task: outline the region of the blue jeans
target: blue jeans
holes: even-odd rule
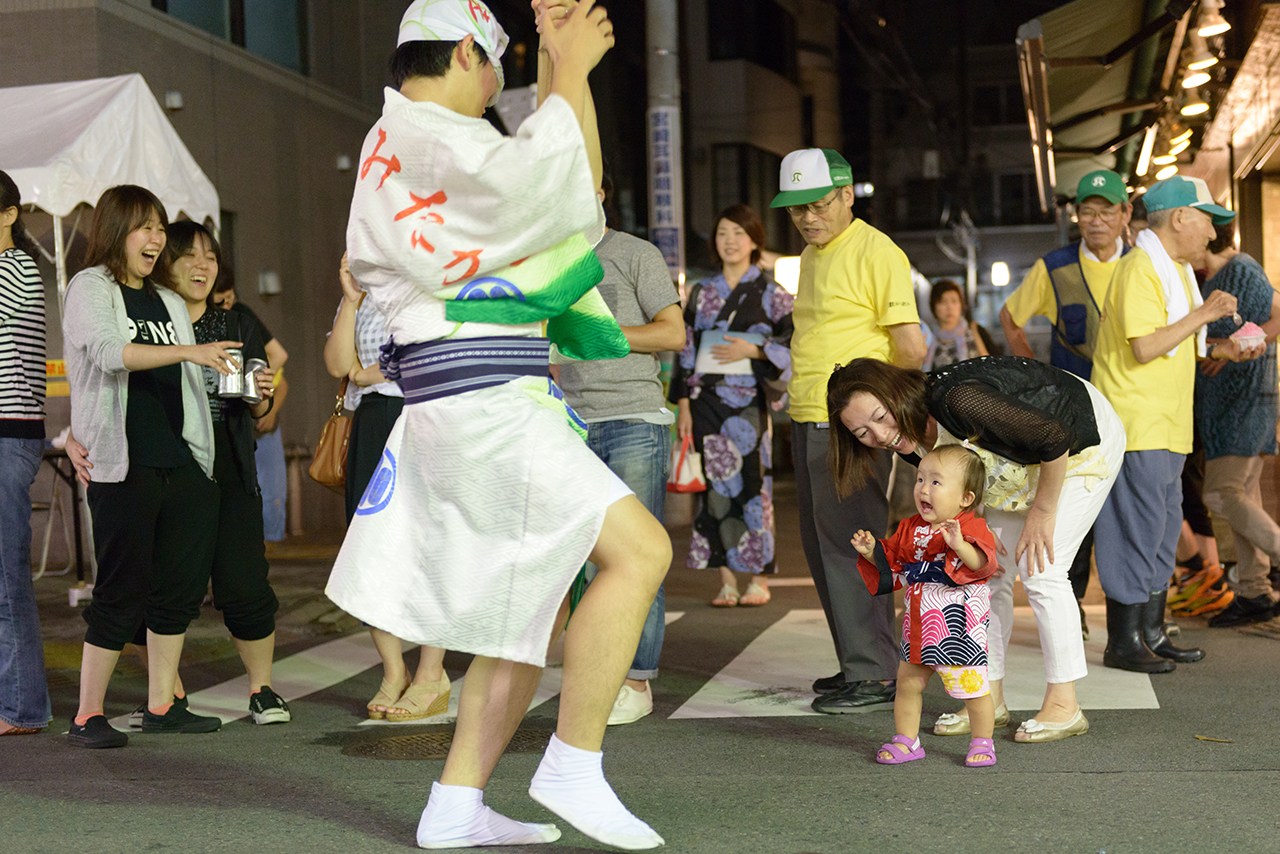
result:
[[[51,707],[48,693],[38,612],[31,577],[31,507],[30,490],[42,458],[43,440],[0,437],[0,719],[11,726],[42,729],[51,719]]]
[[[286,538],[286,514],[287,474],[281,432],[278,426],[273,432],[258,435],[255,456],[258,481],[262,496],[264,528],[264,536],[267,541],[278,542]]]
[[[588,446],[635,494],[644,505],[659,521],[663,521],[669,460],[670,430],[668,426],[638,421],[617,420],[588,424]],[[648,680],[656,677],[665,631],[665,589],[660,586],[647,616],[633,663],[627,678],[635,680]],[[588,577],[594,577],[596,567],[588,565]]]

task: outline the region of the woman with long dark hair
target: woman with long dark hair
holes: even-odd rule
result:
[[[82,655],[79,707],[68,732],[72,745],[91,748],[123,747],[128,737],[111,727],[104,713],[106,689],[122,648],[145,625],[149,659],[147,708],[141,726],[144,733],[209,732],[220,728],[220,719],[195,715],[174,696],[178,664],[187,627],[196,616],[207,585],[217,529],[218,487],[213,480],[214,440],[201,365],[226,374],[240,369],[232,354],[243,342],[225,340],[197,346],[183,299],[156,284],[153,274],[166,242],[164,207],[149,190],[124,184],[105,191],[95,206],[86,259],[88,266],[71,280],[64,305],[64,337],[74,436],[89,451],[87,501],[91,510],[98,569],[93,599],[85,613],[87,629]]]
[[[982,357],[924,373],[862,358],[835,370],[828,383],[828,408],[831,426],[830,460],[838,493],[847,494],[867,479],[873,449],[889,449],[915,462],[931,447],[961,443],[977,452],[986,466],[985,517],[1002,545],[1001,565],[1006,570],[990,582],[991,610],[989,674],[998,727],[1009,721],[1003,690],[1004,665],[1012,627],[1012,584],[1021,578],[1038,625],[1047,683],[1045,698],[1035,717],[1022,723],[1014,739],[1023,742],[1053,741],[1087,732],[1088,723],[1076,699],[1075,684],[1087,671],[1076,603],[1067,571],[1118,475],[1125,448],[1125,432],[1113,408],[1092,385],[1064,371],[1022,357]],[[947,713],[935,725],[935,735],[962,735],[972,731],[968,717]]]
[[[758,266],[766,235],[758,214],[745,204],[736,204],[718,214],[710,248],[721,266],[720,274],[693,287],[685,308],[686,343],[674,365],[670,395],[678,404],[677,429],[680,439],[691,436],[703,459],[708,488],[693,527],[687,564],[690,568],[718,570],[722,586],[710,604],[719,607],[764,605],[771,599],[765,578],[776,572],[772,485],[772,421],[765,386],[789,375],[793,297]],[[747,574],[749,581],[744,593],[739,594],[735,573]]]
[[[45,293],[35,259],[37,249],[22,226],[19,189],[9,175],[0,171],[0,372],[5,378],[0,393],[0,651],[0,736],[30,734],[43,730],[51,718],[37,608],[30,573],[30,488],[41,463],[44,439],[45,367]]]

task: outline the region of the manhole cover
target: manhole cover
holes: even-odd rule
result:
[[[365,741],[345,747],[342,751],[343,755],[386,760],[445,760],[451,744],[453,730],[449,729],[409,735],[400,735]],[[542,752],[546,746],[553,729],[550,725],[526,725],[517,730],[507,748],[507,752],[522,753]]]

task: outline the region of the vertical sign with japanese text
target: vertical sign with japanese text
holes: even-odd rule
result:
[[[684,271],[685,262],[680,113],[677,106],[654,106],[647,111],[649,167],[649,239],[662,253],[673,279],[679,282]]]

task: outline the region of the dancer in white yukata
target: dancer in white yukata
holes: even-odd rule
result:
[[[603,777],[601,747],[606,721],[636,647],[645,615],[672,557],[664,528],[584,444],[585,431],[548,377],[548,358],[618,357],[628,352],[625,340],[594,287],[601,269],[590,250],[604,230],[599,200],[599,144],[586,76],[613,44],[612,24],[592,0],[533,0],[549,74],[546,100],[511,139],[501,136],[480,116],[502,88],[500,58],[508,39],[488,9],[476,0],[416,0],[405,13],[391,70],[399,91],[387,90],[384,112],[363,145],[347,236],[349,267],[387,321],[392,343],[384,348],[383,373],[401,383],[407,402],[348,532],[325,592],[350,614],[401,638],[476,655],[465,676],[452,748],[418,825],[417,844],[429,848],[548,843],[561,835],[556,826],[514,822],[483,805],[482,792],[534,694],[561,604],[579,567],[589,558],[600,568],[567,629],[558,725],[529,789],[531,797],[595,840],[630,850],[658,847],[663,838],[625,808]]]

